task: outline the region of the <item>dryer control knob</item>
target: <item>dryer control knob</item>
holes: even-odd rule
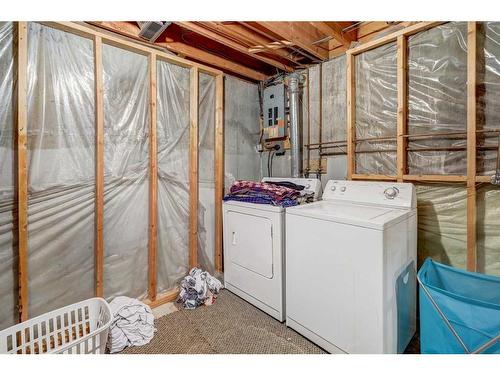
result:
[[[390,187],[384,190],[384,194],[387,199],[394,199],[399,193],[399,189],[395,187]]]

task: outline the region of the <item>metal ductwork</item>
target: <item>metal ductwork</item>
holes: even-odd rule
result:
[[[151,42],[155,42],[158,37],[172,24],[172,22],[160,21],[148,21],[146,22],[140,21],[138,22],[140,29],[139,36]]]
[[[298,73],[291,73],[288,77],[289,107],[289,115],[290,120],[289,124],[290,128],[291,166],[291,176],[295,178],[301,177],[302,171],[302,155],[300,142],[301,126],[299,106],[300,100],[300,85],[301,75]]]

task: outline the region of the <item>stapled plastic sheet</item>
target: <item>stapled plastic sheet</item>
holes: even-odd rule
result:
[[[483,22],[478,24],[478,39],[477,37],[478,48],[477,75],[478,85],[481,89],[477,91],[477,128],[480,130],[500,130],[500,113],[499,109],[500,97],[500,22]],[[477,138],[478,143],[477,155],[477,173],[484,175],[492,175],[496,169],[496,163],[498,148],[498,143],[500,142],[499,133],[486,133],[487,137],[483,137],[479,134]]]
[[[103,45],[102,56],[104,78],[103,82],[104,108],[104,166],[105,170],[104,215],[104,296],[109,299],[121,295],[140,299],[146,296],[147,291],[148,257],[149,185],[149,73],[147,57],[108,45]]]
[[[235,180],[241,179],[258,181],[261,179],[260,166],[260,156],[256,148],[259,143],[260,131],[259,115],[260,111],[259,103],[258,86],[227,75],[225,81],[225,114],[224,119],[225,129],[225,186],[227,190]]]
[[[431,257],[439,262],[463,269],[466,269],[467,226],[466,198],[467,194],[465,185],[447,185],[441,184],[417,185],[418,235],[418,266],[422,264],[426,257]]]
[[[199,195],[198,218],[198,260],[201,268],[213,274],[215,270],[214,266],[215,252],[215,172],[215,78],[205,73],[200,73],[199,78],[199,173]]]
[[[0,330],[4,329],[17,323],[17,245],[14,239],[14,233],[15,229],[13,224],[15,179],[14,168],[14,131],[15,123],[14,118],[15,84],[16,80],[14,67],[15,59],[15,53],[13,40],[15,36],[13,22],[0,22],[0,72],[3,72],[0,76],[0,294],[1,298],[0,309]]]
[[[157,139],[158,191],[157,195],[158,209],[157,288],[158,293],[166,291],[174,287],[188,273],[189,237],[189,82],[190,77],[189,69],[171,64],[163,61],[157,61]]]
[[[95,176],[94,73],[92,40],[29,22],[28,34],[28,191],[29,309],[31,317],[93,296],[94,234]]]
[[[478,271],[491,275],[500,276],[500,232],[499,228],[500,218],[500,188],[492,185],[485,185],[477,190],[477,247]]]
[[[466,132],[467,120],[467,91],[466,87],[467,73],[467,22],[451,22],[408,37],[408,94],[409,98],[408,111],[408,134],[438,133],[453,132]],[[448,138],[442,137],[409,140],[408,144],[410,149],[419,149],[408,153],[408,168],[410,174],[466,174],[466,140],[465,136]],[[450,147],[463,147],[461,150],[446,150]]]
[[[392,175],[396,175],[396,149],[397,117],[397,54],[396,43],[393,42],[363,53],[355,57],[356,80],[355,84],[356,94],[356,139],[378,138],[394,137],[394,141],[361,142],[356,144],[356,151],[361,153],[356,153],[356,173]]]

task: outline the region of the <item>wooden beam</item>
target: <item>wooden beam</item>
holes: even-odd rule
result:
[[[403,181],[418,181],[441,182],[462,182],[462,183],[466,182],[467,178],[467,176],[457,175],[403,175]]]
[[[468,22],[467,62],[467,270],[477,272],[476,222],[476,115],[477,111],[476,104],[477,71],[476,67],[477,57],[477,22]]]
[[[346,47],[350,47],[351,42],[356,39],[351,34],[344,34],[340,26],[334,22],[310,22],[310,24],[317,28],[320,31],[326,35],[332,37],[342,45]]]
[[[295,69],[278,61],[266,57],[251,53],[248,48],[230,39],[216,33],[201,26],[194,22],[184,21],[182,22],[174,22],[178,25],[186,29],[208,38],[224,45],[253,58],[261,61],[267,64],[288,72],[291,72]]]
[[[27,39],[28,35],[27,26],[27,22],[18,22],[17,39],[17,114],[17,208],[18,264],[18,304],[20,321],[24,321],[28,319],[29,296],[28,291],[28,234],[27,230],[28,224],[28,187],[27,164],[27,85],[28,43]]]
[[[157,307],[166,303],[175,301],[179,295],[179,291],[178,287],[168,291],[161,294],[157,295],[155,300],[154,301],[149,299],[150,298],[143,300],[143,303],[147,304],[149,307],[153,309]]]
[[[254,22],[283,39],[293,43],[296,46],[306,51],[310,54],[319,59],[324,60],[328,59],[328,49],[322,48],[313,44],[315,42],[324,37],[317,29],[311,26],[309,22]]]
[[[355,131],[356,133],[355,124],[356,104],[355,81],[355,55],[347,55],[346,64],[347,62],[347,161],[348,165],[347,172],[347,179],[350,180],[355,173]]]
[[[408,63],[407,58],[407,39],[404,35],[400,35],[397,40],[397,89],[398,101],[397,124],[397,178],[398,182],[403,182],[403,175],[407,173],[407,155],[406,148],[407,140],[404,136],[407,131],[407,106],[408,102],[407,91],[407,67]]]
[[[447,22],[440,21],[436,22],[420,22],[416,24],[382,37],[372,40],[357,47],[348,50],[347,53],[349,54],[356,55],[378,47],[388,43],[396,41],[399,36],[409,36],[429,29],[440,25]]]
[[[202,61],[207,64],[212,65],[235,74],[241,75],[256,81],[262,81],[267,79],[267,75],[247,67],[202,50],[180,42],[160,42],[155,44],[157,44],[171,51]]]
[[[223,271],[223,261],[222,257],[223,251],[223,231],[222,208],[222,202],[224,194],[224,119],[223,115],[224,97],[224,77],[220,75],[216,77],[215,118],[215,189],[215,267],[216,271],[221,272]]]
[[[148,294],[149,300],[156,301],[157,293],[157,183],[158,179],[157,162],[157,72],[156,65],[157,63],[156,54],[149,55],[150,86],[150,130],[149,167],[150,171],[149,180],[149,243],[148,266]]]
[[[94,73],[95,95],[95,112],[96,160],[95,179],[96,177],[95,198],[95,242],[94,249],[95,253],[94,257],[95,264],[94,268],[95,278],[95,295],[102,298],[104,294],[103,285],[104,261],[103,213],[104,187],[104,123],[103,100],[103,75],[102,52],[102,38],[99,36],[94,36]]]
[[[192,67],[190,73],[190,137],[189,150],[190,154],[189,158],[190,168],[189,173],[190,177],[189,182],[190,183],[189,210],[190,219],[189,224],[189,262],[190,268],[198,266],[198,201],[199,197],[198,176],[199,159],[198,158],[198,140],[199,136],[198,123],[199,89],[199,73],[197,67]]]
[[[372,180],[391,181],[396,181],[397,177],[396,176],[378,175],[373,175],[357,174],[353,174],[351,177],[352,180]]]

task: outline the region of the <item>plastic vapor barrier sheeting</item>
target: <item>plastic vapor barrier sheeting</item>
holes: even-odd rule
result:
[[[158,211],[157,280],[157,290],[161,293],[174,287],[188,273],[189,235],[189,82],[190,77],[189,69],[158,60],[157,65],[157,125],[158,185],[157,189]]]
[[[467,124],[467,91],[466,87],[467,73],[467,22],[451,22],[414,35],[408,38],[408,94],[409,98],[408,111],[408,134],[459,132],[465,132]],[[449,138],[441,137],[409,140],[408,144],[409,148],[418,150],[408,152],[408,169],[410,174],[451,174],[466,175],[466,140],[465,135],[461,137]],[[463,150],[445,150],[450,147],[463,147]]]
[[[147,293],[148,257],[149,185],[149,73],[147,57],[108,45],[103,45],[102,57],[104,78],[103,82],[104,108],[104,180],[105,184],[104,201],[104,294],[106,298],[124,295],[134,298],[144,298]]]
[[[259,118],[260,114],[258,86],[254,84],[246,82],[234,77],[225,76],[225,111],[224,115],[225,133],[225,188],[228,189],[231,185],[233,181],[242,179],[257,181],[261,179],[260,166],[260,162],[261,154],[257,152],[257,147],[260,137],[260,125]]]
[[[94,293],[93,271],[94,261],[94,216],[95,194],[94,67],[92,40],[29,22],[28,33],[28,221],[29,238],[28,242],[29,296],[29,315],[35,316],[59,307],[92,297]]]
[[[477,93],[478,97],[477,106],[477,128],[480,130],[500,130],[500,113],[499,109],[500,97],[500,22],[485,22],[478,24],[478,32],[477,45],[478,51],[477,76],[478,84],[481,89]],[[478,148],[477,173],[490,175],[494,173],[496,169],[496,162],[499,140],[498,134],[490,133],[488,137],[482,137],[478,134]],[[488,149],[481,148],[488,147]]]
[[[212,274],[214,273],[215,241],[215,176],[214,172],[215,160],[215,77],[200,72],[199,79],[199,176],[198,237],[198,260],[201,268]]]
[[[417,191],[418,226],[418,265],[420,266],[426,257],[431,257],[439,262],[463,269],[466,268],[467,226],[466,198],[467,194],[465,185],[453,185],[434,184],[430,185],[416,185]]]
[[[14,57],[15,53],[13,40],[15,36],[13,22],[0,22],[0,72],[3,72],[0,76],[0,294],[1,298],[0,309],[0,330],[9,327],[17,322],[17,244],[13,237],[16,229],[13,224],[15,179],[14,148],[14,129],[15,125],[14,114],[16,72],[14,67],[15,61]]]
[[[500,276],[500,188],[486,185],[477,190],[477,247],[478,271],[491,275]]]
[[[397,133],[397,52],[396,43],[393,42],[355,56],[356,81],[355,85],[356,95],[356,133],[355,138],[358,140],[371,138],[394,137],[394,141],[364,141],[356,144],[356,151],[361,153],[356,153],[356,173],[369,174],[396,175],[396,142],[395,138]]]

